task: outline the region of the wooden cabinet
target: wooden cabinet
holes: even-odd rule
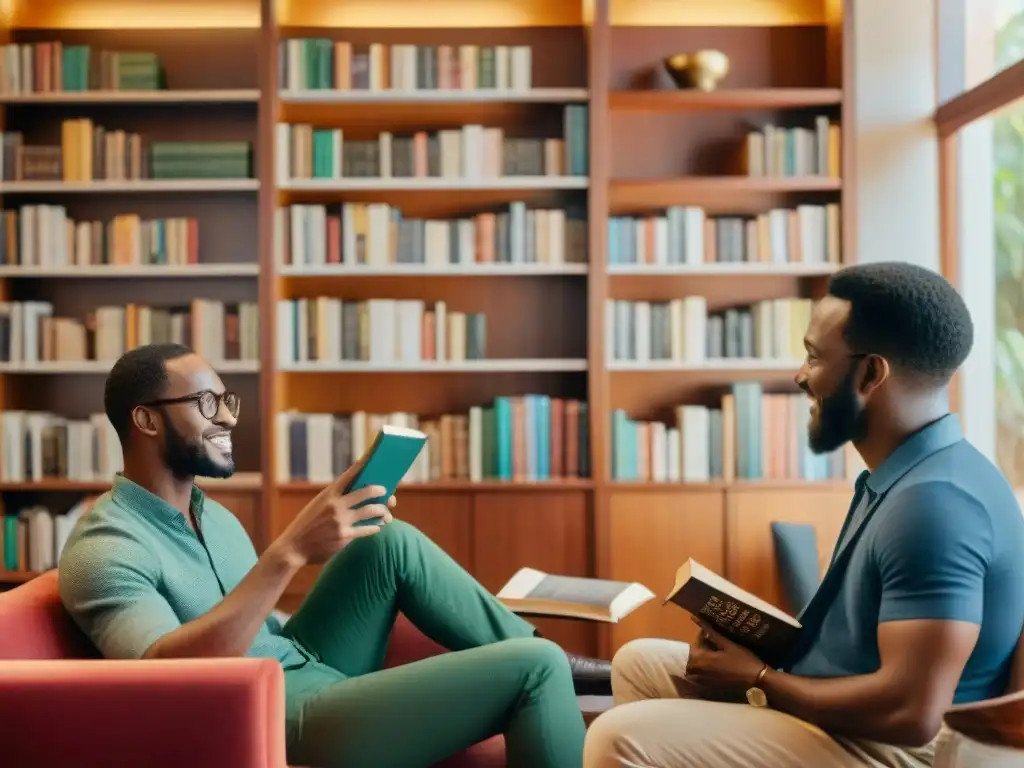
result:
[[[660,637],[690,641],[695,635],[695,629],[687,613],[672,605],[661,605],[674,583],[677,568],[690,556],[719,573],[724,569],[724,540],[725,518],[723,492],[716,490],[653,490],[612,491],[610,501],[611,579],[641,582],[655,593],[656,598],[610,629],[612,651],[632,639],[643,637]]]

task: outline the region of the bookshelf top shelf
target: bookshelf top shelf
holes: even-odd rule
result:
[[[0,362],[0,374],[108,374],[114,361],[106,361],[86,360],[80,361],[4,362]],[[259,361],[239,360],[229,360],[227,361],[210,361],[217,373],[258,373],[260,369]]]
[[[840,192],[842,188],[842,179],[823,176],[793,177],[758,177],[742,175],[694,176],[674,178],[628,178],[614,179],[610,182],[609,201],[614,216],[651,208],[678,205],[701,205],[710,214],[762,211],[766,207],[779,207],[778,196],[809,193]]]
[[[87,493],[105,492],[111,488],[111,481],[85,481],[51,477],[38,481],[0,481],[0,491],[82,492]],[[263,485],[262,473],[241,471],[236,473],[229,478],[197,478],[197,484],[206,491],[227,490],[260,490]]]
[[[583,102],[589,99],[589,91],[583,88],[538,88],[527,90],[490,89],[438,90],[281,90],[278,97],[283,105],[296,104],[472,104],[485,103],[552,103]]]
[[[100,90],[76,92],[72,91],[23,94],[0,94],[0,104],[14,105],[21,104],[43,105],[48,104],[124,104],[129,105],[210,103],[214,104],[231,103],[258,103],[261,92],[257,89],[233,89],[217,90],[204,90],[119,91]]]
[[[82,266],[56,266],[50,267],[28,266],[0,266],[0,277],[13,278],[96,278],[119,279],[147,277],[160,278],[197,278],[259,276],[259,265],[255,263],[197,263],[186,265],[122,265],[106,264]]]
[[[396,362],[392,363],[360,361],[317,361],[284,363],[277,369],[283,373],[423,373],[428,372],[453,373],[566,372],[586,371],[588,367],[587,359],[539,358],[525,359],[479,359],[447,361]]]
[[[715,276],[770,276],[813,277],[831,275],[840,267],[834,264],[800,262],[794,263],[750,262],[732,263],[674,264],[635,264],[631,263],[609,264],[607,268],[608,275],[626,277],[657,277],[662,278],[676,276],[710,277]]]
[[[118,181],[99,180],[86,182],[28,181],[4,182],[0,184],[0,194],[35,193],[92,193],[157,193],[180,192],[256,192],[259,188],[259,181],[255,179],[222,179],[174,180],[138,179]]]
[[[705,110],[768,110],[793,109],[817,106],[826,107],[837,106],[842,103],[843,93],[841,89],[823,88],[754,88],[750,89],[724,89],[708,92],[696,90],[635,90],[613,91],[610,96],[610,106],[612,110],[653,112],[660,111]]]
[[[589,176],[505,176],[492,178],[430,177],[376,178],[339,178],[293,179],[280,183],[278,187],[281,191],[444,191],[489,190],[540,190],[585,189],[589,186]]]
[[[484,263],[444,265],[395,263],[382,266],[363,264],[357,265],[337,264],[315,265],[283,265],[278,267],[277,276],[290,278],[325,277],[389,277],[406,276],[417,277],[506,276],[511,277],[557,275],[587,275],[589,265],[582,263]]]

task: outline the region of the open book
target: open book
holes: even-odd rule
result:
[[[665,602],[673,602],[710,625],[727,638],[751,650],[767,663],[779,662],[794,645],[801,631],[801,625],[796,619],[706,568],[690,558],[678,569],[674,586]]]
[[[498,593],[497,597],[511,610],[518,613],[545,615],[615,623],[655,597],[654,593],[640,584],[586,578],[551,575],[529,568],[521,568]]]

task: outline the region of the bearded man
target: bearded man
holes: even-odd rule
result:
[[[695,646],[666,640],[637,640],[622,647],[613,660],[612,681],[616,706],[597,719],[586,734],[584,768],[782,768],[793,765],[820,768],[915,768],[932,765],[944,711],[954,703],[972,702],[1004,694],[1024,617],[1024,521],[1013,491],[998,469],[962,436],[957,418],[948,411],[947,384],[971,351],[974,327],[965,304],[949,283],[933,271],[903,263],[875,263],[845,268],[832,277],[827,294],[816,305],[804,339],[807,355],[795,381],[811,400],[808,444],[817,453],[831,452],[851,441],[869,469],[861,473],[827,573],[800,618],[803,633],[784,664],[775,669],[703,624]]]

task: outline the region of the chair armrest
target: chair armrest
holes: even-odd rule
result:
[[[946,712],[943,719],[950,728],[974,741],[989,745],[1024,750],[1024,690],[1001,697],[954,707]]]
[[[216,768],[285,768],[284,678],[280,663],[270,659],[232,658],[128,661],[102,660],[4,661],[0,668],[0,740],[5,768],[40,765],[73,765],[77,768],[113,768],[117,766]]]

